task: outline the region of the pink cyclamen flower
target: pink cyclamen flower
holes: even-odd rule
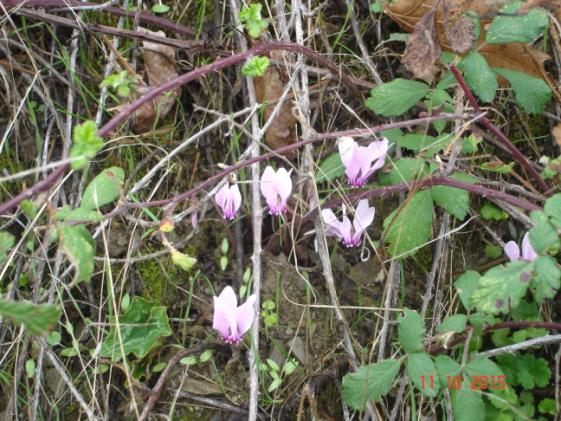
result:
[[[354,187],[362,187],[370,176],[384,165],[386,156],[389,146],[388,140],[384,138],[382,141],[376,141],[372,142],[367,146],[360,146],[350,137],[341,137],[338,146],[342,163],[345,167],[345,174],[347,175],[349,184]]]
[[[283,168],[280,168],[275,172],[271,166],[267,166],[262,176],[260,186],[261,192],[265,198],[269,208],[269,212],[273,215],[278,215],[286,212],[286,204],[292,190],[292,182],[290,176],[290,172]]]
[[[214,309],[213,328],[219,332],[222,338],[226,343],[237,344],[242,338],[244,334],[248,331],[252,324],[255,317],[255,311],[254,307],[256,299],[256,295],[251,295],[243,305],[237,306],[237,298],[233,288],[227,285],[218,297],[214,297]]]
[[[240,191],[236,183],[230,186],[227,182],[215,195],[215,200],[219,207],[222,209],[224,218],[232,220],[234,219],[241,205],[242,200]]]
[[[511,261],[524,260],[530,262],[534,260],[538,257],[530,242],[529,233],[526,233],[523,238],[522,243],[522,254],[518,245],[513,241],[509,241],[504,247],[505,253],[510,260]]]
[[[344,214],[342,221],[339,221],[331,209],[323,209],[321,213],[323,221],[327,225],[326,230],[326,235],[335,236],[339,238],[346,247],[354,247],[361,243],[362,234],[373,221],[375,213],[375,208],[368,205],[368,200],[364,199],[359,201],[355,211],[355,215],[352,225],[348,217]]]

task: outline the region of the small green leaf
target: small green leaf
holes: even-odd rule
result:
[[[380,13],[383,11],[383,7],[382,3],[378,0],[377,0],[370,4],[370,11],[374,13]]]
[[[36,365],[34,360],[32,359],[28,359],[26,362],[25,367],[27,378],[33,378],[35,374]]]
[[[557,229],[561,229],[561,194],[559,193],[549,197],[545,203],[544,212],[550,219],[551,224]]]
[[[429,172],[424,159],[416,158],[402,158],[392,163],[393,167],[389,173],[379,173],[379,181],[381,185],[391,185],[398,184],[420,178]]]
[[[194,365],[197,363],[197,358],[194,356],[188,356],[180,359],[180,363],[183,365],[189,366]]]
[[[124,314],[118,318],[119,328],[119,334],[115,325],[116,321],[115,317],[111,318],[112,326],[108,335],[103,342],[100,352],[100,356],[105,357],[110,357],[115,361],[119,361],[122,357],[121,346],[126,356],[132,353],[138,358],[144,358],[150,350],[157,346],[160,337],[171,335],[171,330],[166,312],[166,307],[162,306],[157,306],[137,296],[133,298],[130,306]]]
[[[556,403],[554,399],[546,398],[539,402],[538,409],[541,413],[552,415],[555,415],[556,411]]]
[[[14,241],[14,237],[10,234],[6,232],[0,232],[0,263],[2,263],[7,257],[8,251],[13,247]]]
[[[480,165],[481,169],[499,174],[510,174],[514,171],[513,170],[515,163],[513,162],[506,164],[500,164],[496,162],[485,162]]]
[[[410,379],[417,388],[419,390],[426,396],[430,398],[436,397],[440,389],[440,382],[438,373],[435,365],[431,357],[425,353],[415,353],[408,356],[406,364],[408,374]]]
[[[102,206],[112,202],[119,197],[124,180],[124,171],[118,167],[111,167],[103,171],[92,180],[84,192],[81,202],[80,207],[84,209],[95,210]]]
[[[92,159],[103,146],[103,139],[97,135],[97,126],[93,121],[89,120],[82,124],[74,126],[73,135],[73,144],[70,153],[70,157],[77,159],[71,163],[72,169],[80,169],[87,165],[90,159]]]
[[[520,260],[511,262],[506,265],[496,266],[485,273],[479,280],[476,290],[472,293],[471,302],[479,311],[492,314],[503,313],[508,313],[511,308],[516,308],[527,291],[530,282],[532,265]]]
[[[221,271],[225,271],[226,267],[227,269],[228,262],[228,258],[225,256],[221,256],[219,262],[219,264]]]
[[[554,246],[559,247],[559,236],[557,232],[550,222],[550,220],[544,212],[538,211],[533,211],[530,215],[534,227],[529,230],[529,236],[533,249],[539,254],[545,253],[548,249]]]
[[[557,291],[561,286],[561,271],[553,258],[546,256],[540,256],[533,262],[534,268],[533,276],[530,285],[531,292],[538,304],[542,304],[545,299],[549,299],[555,296]]]
[[[462,383],[462,386],[460,390],[456,391],[452,394],[452,407],[455,421],[463,421],[484,420],[486,411],[482,393],[476,390],[471,390],[469,378]]]
[[[190,271],[197,262],[197,259],[193,258],[186,254],[178,252],[177,250],[173,250],[172,253],[172,262],[186,271]]]
[[[244,24],[246,30],[249,36],[255,39],[259,38],[263,30],[267,28],[268,24],[267,20],[263,19],[261,16],[262,5],[257,3],[258,4],[252,4],[248,7],[244,6],[240,12],[240,19]]]
[[[437,328],[437,333],[444,333],[449,332],[460,333],[464,331],[467,323],[467,316],[463,314],[457,314],[449,317],[444,320]]]
[[[531,354],[520,354],[514,355],[510,354],[498,355],[497,360],[507,376],[508,383],[514,386],[520,385],[525,389],[529,390],[538,387],[545,387],[549,382],[551,375],[548,363],[545,359],[535,357]]]
[[[385,231],[384,235],[385,241],[388,245],[388,251],[392,257],[399,257],[403,258],[407,255],[415,254],[419,248],[428,242],[432,230],[433,208],[433,203],[431,193],[427,189],[416,193],[399,208],[393,212],[385,219],[383,224]]]
[[[471,309],[471,297],[473,293],[477,288],[479,280],[481,276],[477,271],[468,270],[455,281],[454,285],[458,292],[460,299],[462,303],[466,309]]]
[[[59,209],[58,209],[55,215],[56,219],[60,221],[87,222],[99,222],[103,220],[103,215],[96,210],[92,210],[86,209],[80,207],[76,209],[72,210],[67,206],[65,206]]]
[[[449,186],[434,186],[431,188],[432,198],[436,204],[442,207],[450,214],[460,221],[464,220],[469,210],[469,191]],[[459,173],[455,173],[450,176],[450,178],[465,182],[472,184],[475,182],[474,178],[467,174]]]
[[[61,340],[61,336],[60,332],[56,331],[54,331],[48,334],[46,341],[47,343],[48,344],[53,347],[59,344]]]
[[[536,114],[541,114],[544,110],[545,104],[551,100],[552,91],[544,80],[532,77],[524,73],[505,69],[494,68],[495,73],[507,79],[512,87],[515,95],[516,100],[527,113]]]
[[[260,77],[264,75],[270,63],[268,58],[264,57],[254,56],[242,67],[242,74],[248,77]]]
[[[159,14],[164,14],[168,12],[169,12],[170,8],[169,6],[162,4],[155,4],[151,9],[152,13]]]
[[[159,362],[161,363],[157,363],[152,369],[153,374],[154,373],[158,373],[162,371],[167,366],[167,362]]]
[[[489,44],[502,44],[515,42],[524,43],[531,43],[541,35],[547,29],[549,22],[548,16],[546,12],[540,9],[531,9],[528,13],[519,15],[517,10],[525,4],[521,1],[514,1],[500,9],[500,14],[493,19],[486,35],[486,42]]]
[[[489,66],[485,58],[480,54],[478,52],[472,51],[461,61],[458,67],[462,70],[463,75],[468,85],[482,102],[492,102],[495,97],[496,92],[498,88],[498,83],[497,78]]]
[[[436,371],[437,370],[441,386],[447,385],[449,378],[453,378],[461,373],[461,365],[451,358],[445,355],[440,355],[435,358]]]
[[[371,97],[367,99],[365,104],[367,108],[380,115],[389,117],[394,116],[399,116],[403,114],[416,104],[430,91],[430,87],[424,83],[406,79],[397,78],[391,82],[380,85],[372,89],[371,93]]]
[[[76,271],[75,278],[75,282],[89,281],[93,272],[94,266],[94,241],[92,236],[83,225],[76,225],[72,226],[64,224],[59,227],[59,232],[61,236],[61,241],[64,252],[75,267]]]
[[[343,377],[342,384],[342,397],[344,402],[351,407],[357,410],[363,410],[370,400],[377,401],[389,392],[400,370],[400,361],[389,359],[378,363],[365,365],[359,368],[357,372],[348,374]]]
[[[345,169],[341,161],[339,152],[334,152],[326,158],[322,160],[319,166],[316,177],[316,182],[320,183],[326,181],[331,181],[343,175],[345,171]]]
[[[275,361],[271,359],[267,359],[267,363],[271,369],[277,372],[279,372],[281,371],[279,366]]]
[[[199,358],[199,362],[204,363],[208,361],[212,358],[213,353],[212,350],[206,350],[202,352]]]
[[[267,390],[270,393],[277,389],[281,384],[282,382],[281,378],[277,378],[272,381]]]
[[[485,202],[480,211],[482,217],[487,220],[494,220],[499,221],[508,219],[508,213],[500,209],[488,202]]]
[[[23,325],[28,332],[33,335],[41,335],[52,329],[58,321],[60,316],[60,310],[57,305],[47,304],[38,305],[25,301],[0,300],[0,315],[8,318],[18,325]]]
[[[422,317],[416,311],[405,308],[404,311],[404,316],[399,317],[397,322],[398,324],[398,340],[407,353],[415,353],[421,351],[423,348],[423,341],[425,333],[425,329]]]

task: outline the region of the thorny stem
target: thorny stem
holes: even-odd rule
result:
[[[506,135],[485,116],[482,116],[479,120],[481,124],[487,128],[505,147],[509,151],[512,156],[532,177],[541,190],[545,192],[549,190],[549,188],[545,182],[523,153],[510,141]],[[481,111],[477,101],[458,68],[453,65],[450,68],[455,78],[467,97],[470,104],[478,115]]]

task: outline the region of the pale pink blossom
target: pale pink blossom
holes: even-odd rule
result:
[[[230,186],[227,182],[215,195],[215,200],[218,205],[222,210],[225,219],[233,220],[235,217],[241,205],[242,200],[240,191],[236,183]]]
[[[213,329],[217,330],[224,341],[231,344],[237,344],[242,338],[244,334],[248,331],[252,324],[255,317],[255,309],[256,295],[251,295],[243,305],[237,306],[237,298],[233,288],[227,285],[218,297],[214,297],[214,306]]]
[[[530,262],[534,260],[538,257],[530,242],[529,233],[526,233],[523,238],[522,243],[522,251],[519,247],[514,241],[509,241],[504,247],[505,254],[506,254],[510,261],[524,260]]]
[[[350,137],[343,137],[339,139],[338,146],[341,160],[345,168],[345,174],[347,175],[349,184],[355,187],[362,187],[370,176],[384,165],[389,143],[387,139],[372,142],[367,146],[360,146]]]
[[[326,235],[338,237],[346,247],[354,247],[360,244],[363,232],[366,231],[367,227],[373,222],[375,213],[375,208],[368,205],[368,200],[364,199],[359,201],[355,211],[354,219],[352,224],[346,215],[343,216],[342,221],[339,221],[331,209],[323,209],[321,213],[323,221],[326,225]]]
[[[260,190],[266,201],[269,208],[269,212],[273,215],[278,215],[286,212],[286,204],[292,190],[292,182],[290,176],[290,172],[283,168],[279,168],[276,172],[271,166],[267,166],[261,178]]]

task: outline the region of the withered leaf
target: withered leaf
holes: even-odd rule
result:
[[[432,11],[423,16],[416,24],[411,35],[409,36],[403,58],[403,62],[407,68],[418,78],[422,79],[429,83],[433,81],[436,70],[435,62],[439,59],[441,52],[440,45],[437,36],[435,25],[435,17]]]
[[[445,35],[448,43],[453,51],[462,54],[467,52],[471,47],[473,43],[474,27],[472,20],[465,16],[460,16],[455,22],[451,20],[445,21]]]
[[[560,146],[561,146],[561,122],[552,129],[552,134],[557,145]]]

